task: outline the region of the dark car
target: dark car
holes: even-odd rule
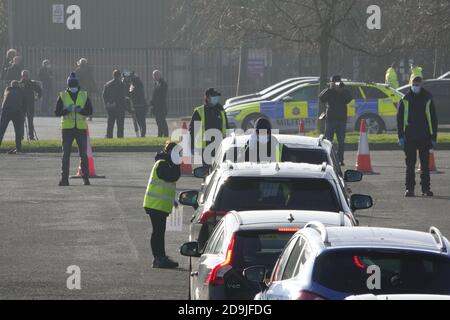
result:
[[[423,82],[423,87],[432,94],[435,103],[436,111],[438,116],[439,124],[450,124],[450,79],[437,79],[435,80],[427,80]],[[401,93],[406,94],[410,89],[410,85],[408,85],[398,89]]]

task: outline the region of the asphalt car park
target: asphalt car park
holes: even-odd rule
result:
[[[189,240],[189,223],[194,210],[184,207],[183,232],[167,232],[166,244],[168,255],[181,263],[178,270],[152,270],[149,237],[151,225],[141,206],[149,174],[154,161],[154,154],[144,153],[121,153],[107,154],[101,153],[95,155],[97,171],[106,176],[106,180],[93,180],[93,187],[83,187],[80,182],[74,181],[68,191],[62,191],[57,185],[60,168],[60,154],[38,154],[14,156],[0,155],[1,184],[0,189],[0,239],[2,243],[0,273],[0,298],[6,299],[188,299],[189,259],[179,255],[180,246]],[[404,154],[400,151],[372,152],[372,162],[377,175],[366,175],[362,182],[350,185],[355,193],[372,195],[375,207],[355,214],[361,226],[396,228],[428,232],[430,226],[437,226],[445,237],[450,235],[450,221],[447,209],[450,199],[450,152],[436,150],[436,161],[441,174],[432,175],[432,187],[436,194],[435,198],[404,199]],[[69,290],[66,285],[68,266],[77,265],[81,270],[81,290]],[[177,187],[180,192],[200,187],[201,180],[191,177],[183,177]],[[355,153],[349,151],[346,155],[348,165],[357,157]],[[72,171],[76,172],[78,163],[74,156]],[[66,192],[70,192],[71,197],[65,197]]]

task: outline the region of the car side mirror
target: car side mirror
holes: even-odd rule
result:
[[[248,268],[247,268],[243,271],[243,275],[246,280],[252,282],[254,282],[260,284],[265,282],[265,280],[267,272],[267,268],[264,266],[253,266]]]
[[[363,177],[363,173],[360,172],[355,170],[346,170],[344,174],[344,178],[345,182],[349,182],[350,183],[354,182],[358,182],[362,181]]]
[[[180,254],[184,256],[191,257],[199,257],[201,256],[198,242],[187,242],[189,243],[184,243],[180,248]]]
[[[199,167],[195,169],[194,168],[193,174],[194,172],[194,177],[202,179],[205,179],[209,174],[210,169],[209,166],[202,166],[204,167]]]
[[[185,191],[187,192],[182,192],[179,197],[179,203],[183,205],[192,207],[196,210],[199,207],[198,202],[199,192],[197,191]]]
[[[282,99],[284,102],[290,102],[294,101],[293,97],[289,96],[287,96]]]
[[[350,199],[351,205],[351,209],[355,211],[360,210],[369,209],[373,207],[373,200],[371,196],[365,195],[356,194],[351,196],[351,201]]]

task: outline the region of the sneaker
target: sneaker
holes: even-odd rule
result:
[[[434,193],[433,192],[429,190],[430,191],[426,191],[422,192],[422,196],[427,197],[434,197]]]
[[[69,186],[69,182],[68,179],[61,179],[59,183],[60,188],[61,187],[65,186]]]
[[[83,178],[84,184],[84,186],[90,186],[91,185],[90,182],[89,178]]]
[[[166,269],[174,269],[178,267],[179,265],[178,263],[173,261],[167,257],[162,257],[164,258],[155,258],[153,262],[153,268]]]
[[[406,190],[405,195],[405,197],[415,197],[415,195],[414,191]]]

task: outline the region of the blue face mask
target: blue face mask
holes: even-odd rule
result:
[[[211,105],[214,106],[218,105],[220,102],[220,96],[214,96],[216,97],[211,97],[210,100]]]
[[[73,87],[75,88],[69,88],[69,91],[73,93],[77,93],[79,91],[78,87]]]

